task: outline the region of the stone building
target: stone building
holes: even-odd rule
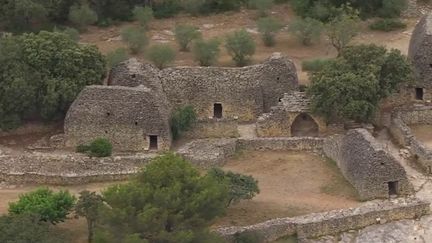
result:
[[[271,107],[277,104],[286,92],[296,89],[298,85],[298,79],[295,67],[292,61],[278,53],[274,53],[268,60],[261,64],[238,68],[206,67],[178,67],[159,70],[148,64],[142,64],[133,59],[121,64],[112,70],[108,84],[133,87],[140,85],[159,91],[163,91],[171,107],[175,108],[191,104],[196,110],[200,120],[215,119],[223,120],[253,121],[264,112],[269,112]]]
[[[405,171],[394,156],[387,151],[383,145],[376,140],[366,129],[355,129],[350,131],[345,135],[338,135],[327,138],[324,143],[324,153],[330,158],[335,160],[343,175],[354,187],[358,192],[361,200],[368,200],[378,198],[388,198],[393,195],[406,195],[412,192],[413,188],[408,179]]]
[[[311,115],[309,108],[310,102],[305,93],[304,92],[292,91],[293,92],[286,93],[277,106],[272,107],[271,111],[260,116],[257,121],[257,135],[261,137],[286,137],[295,136],[300,137],[304,136],[313,137],[319,136],[326,132],[327,128],[326,122],[322,118]]]
[[[413,64],[416,77],[416,83],[414,88],[412,91],[412,97],[416,100],[432,100],[432,14],[428,14],[421,18],[419,22],[416,26],[411,38],[408,55]]]
[[[68,147],[74,147],[81,144],[87,144],[93,140],[101,137],[109,139],[113,144],[114,149],[120,151],[131,151],[164,150],[169,149],[171,144],[171,137],[169,121],[170,113],[169,108],[164,105],[160,101],[160,97],[151,89],[141,86],[135,88],[114,86],[87,86],[79,95],[70,108],[65,119],[65,145]]]

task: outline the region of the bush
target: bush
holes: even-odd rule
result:
[[[189,25],[177,25],[174,31],[176,40],[180,47],[181,52],[182,51],[189,51],[189,45],[193,40],[200,39],[201,37],[201,33],[197,27]]]
[[[243,232],[234,234],[234,243],[263,243],[264,241],[264,237],[260,234],[256,232],[250,232],[247,231]]]
[[[147,57],[154,65],[160,69],[161,69],[165,68],[168,64],[172,63],[175,59],[176,54],[175,50],[168,45],[166,44],[156,44],[158,45],[154,45],[148,50]]]
[[[257,21],[258,29],[258,30],[261,34],[261,36],[263,41],[266,46],[274,46],[275,44],[275,37],[276,33],[280,31],[283,26],[282,25],[278,20],[270,17],[264,17],[266,18],[262,18]]]
[[[407,8],[408,4],[407,0],[382,0],[382,6],[380,10],[379,8],[378,14],[379,12],[379,16],[387,18],[395,18],[400,16],[403,10],[405,10]]]
[[[162,1],[157,1],[152,4],[154,15],[157,18],[166,18],[171,17],[175,15],[181,10],[181,6],[178,0],[160,0]]]
[[[213,224],[216,217],[223,215],[226,209],[227,187],[212,177],[206,175],[202,176],[199,171],[181,157],[173,154],[169,153],[155,158],[129,183],[112,186],[103,192],[103,197],[107,206],[102,209],[101,217],[98,221],[97,238],[106,243],[117,242],[127,242],[126,239],[140,239],[140,242],[223,242],[217,241],[209,231],[209,227]]]
[[[149,7],[142,7],[136,6],[133,11],[133,13],[134,19],[138,21],[142,27],[147,28],[149,23],[153,18],[153,10]]]
[[[258,16],[261,17],[267,16],[267,11],[272,8],[273,4],[274,4],[273,0],[249,0],[249,7],[256,9],[257,9],[258,13]]]
[[[325,65],[329,63],[330,59],[314,59],[310,60],[306,60],[302,62],[302,70],[304,71],[308,71],[315,72],[319,71],[323,69]]]
[[[148,40],[144,29],[136,27],[130,26],[122,30],[121,35],[122,38],[124,42],[126,42],[130,50],[133,54],[137,54],[143,51],[143,50],[148,43]]]
[[[111,142],[107,139],[103,138],[98,138],[91,142],[89,146],[89,152],[91,156],[100,157],[107,157],[111,156],[112,152],[112,146]]]
[[[172,114],[170,123],[171,125],[171,130],[173,138],[174,139],[178,139],[181,135],[184,132],[189,130],[197,120],[197,116],[195,111],[192,106],[189,105],[178,109]]]
[[[78,42],[80,38],[80,36],[79,31],[73,28],[68,27],[63,30],[63,33],[70,37],[70,38],[76,42]]]
[[[19,200],[15,202],[9,204],[9,213],[15,215],[30,214],[34,214],[39,216],[42,221],[50,222],[53,224],[64,221],[70,212],[74,205],[75,199],[69,192],[65,191],[54,192],[47,188],[40,188],[35,191],[20,195]]]
[[[244,1],[245,0],[184,0],[183,3],[183,9],[187,12],[194,16],[201,15],[207,15],[212,13],[216,13],[228,11],[236,11],[240,9],[241,5]]]
[[[98,18],[97,14],[90,8],[88,4],[85,4],[81,5],[75,5],[71,7],[69,14],[69,20],[72,24],[76,25],[79,29],[85,31],[87,26],[93,24],[97,22]]]
[[[208,171],[209,176],[216,178],[219,182],[227,184],[229,189],[229,193],[227,205],[231,205],[231,204],[239,202],[240,200],[251,199],[260,192],[258,185],[258,181],[253,178],[254,177],[231,172],[232,171],[226,172],[218,168],[214,168]]]
[[[398,19],[380,19],[373,22],[373,23],[369,25],[369,28],[373,30],[376,30],[388,32],[401,29],[405,29],[407,25],[405,23]]]
[[[106,56],[107,64],[108,68],[111,68],[128,59],[128,57],[129,57],[126,49],[124,48],[117,48],[116,50],[109,52]]]
[[[323,26],[321,22],[317,20],[310,18],[307,18],[303,19],[297,19],[292,22],[289,27],[289,32],[293,34],[303,45],[310,45],[315,41],[319,41],[320,39],[323,28]]]
[[[194,44],[193,49],[194,59],[202,66],[210,66],[215,64],[216,63],[219,56],[220,50],[219,46],[221,42],[217,39],[211,39],[206,41],[204,40],[197,40]]]
[[[246,30],[242,29],[231,34],[227,36],[225,46],[229,55],[232,57],[237,66],[244,66],[249,62],[250,58],[255,52],[256,45],[252,37]]]

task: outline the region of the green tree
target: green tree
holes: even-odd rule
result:
[[[88,242],[91,243],[93,240],[94,230],[96,221],[99,217],[100,208],[103,206],[103,200],[102,196],[97,194],[94,192],[90,192],[85,190],[85,191],[80,192],[80,196],[75,206],[75,213],[81,217],[85,217],[87,222],[88,236]]]
[[[147,29],[148,27],[149,22],[153,19],[153,10],[149,7],[144,7],[136,6],[133,11],[133,13],[134,19],[138,21],[142,27]]]
[[[30,214],[34,214],[39,216],[42,221],[50,222],[54,224],[64,221],[70,212],[74,205],[75,199],[69,192],[65,191],[54,192],[47,188],[40,188],[36,190],[25,194],[20,195],[18,202],[13,202],[9,204],[9,213],[15,215]]]
[[[252,8],[257,9],[259,18],[260,17],[264,17],[267,16],[267,11],[273,7],[274,1],[272,0],[249,0],[249,6]]]
[[[2,0],[0,3],[0,18],[7,23],[6,27],[10,28],[11,31],[21,32],[22,31],[28,31],[33,29],[34,24],[45,22],[46,17],[48,13],[47,10],[42,3],[36,0],[20,0],[8,1]]]
[[[209,170],[208,174],[213,177],[217,179],[221,183],[227,183],[229,190],[228,202],[227,203],[228,206],[241,200],[252,199],[255,195],[259,193],[260,191],[258,187],[258,181],[253,178],[254,177],[231,172],[231,171],[226,172],[221,169],[217,168],[212,168],[214,169]]]
[[[106,57],[107,63],[108,68],[111,68],[128,59],[129,57],[126,49],[124,48],[118,48],[114,50],[108,53],[107,53]]]
[[[88,4],[83,4],[81,5],[75,5],[71,7],[69,14],[69,20],[72,24],[76,25],[79,30],[85,31],[87,27],[88,26],[93,24],[97,22],[98,18],[97,14],[90,8]]]
[[[189,46],[192,41],[199,39],[202,37],[201,33],[197,27],[190,25],[177,25],[174,31],[176,40],[180,47],[181,52],[182,51],[189,51]]]
[[[218,39],[214,38],[213,39],[205,40],[198,40],[194,43],[193,50],[194,59],[202,66],[210,66],[215,64],[216,63],[220,53],[220,42]]]
[[[315,41],[319,41],[320,39],[323,28],[323,26],[321,22],[317,20],[310,18],[307,18],[303,19],[297,19],[292,22],[289,27],[289,32],[293,34],[303,45],[310,45]]]
[[[102,193],[107,205],[102,212],[97,234],[98,242],[124,242],[131,239],[135,242],[164,242],[168,243],[183,242],[221,242],[215,240],[208,229],[214,219],[225,212],[227,197],[227,188],[213,177],[205,175],[204,176],[188,162],[176,155],[169,153],[153,159],[130,183],[113,186]]]
[[[147,37],[144,29],[131,26],[127,27],[121,31],[121,36],[124,42],[126,42],[130,50],[133,54],[137,54],[143,51],[144,47],[149,44],[148,43],[148,39]]]
[[[233,59],[237,66],[242,66],[246,65],[249,61],[251,56],[255,53],[256,45],[252,36],[245,30],[243,29],[228,35],[226,39],[225,47],[228,53]]]
[[[257,22],[258,30],[260,33],[263,41],[266,46],[274,46],[275,44],[275,35],[281,30],[283,26],[277,19],[270,17],[266,17],[264,18],[260,18]]]
[[[322,69],[311,74],[311,85],[308,90],[312,102],[311,107],[314,112],[328,119],[354,120],[358,122],[367,122],[372,119],[378,107],[379,101],[398,91],[402,85],[408,84],[412,79],[412,73],[410,65],[407,59],[399,51],[395,50],[387,51],[384,47],[380,47],[375,45],[360,45],[345,48],[340,57],[332,61],[328,61]]]
[[[174,49],[170,46],[166,44],[157,44],[153,46],[148,50],[147,54],[147,58],[156,66],[160,69],[161,69],[165,68],[168,64],[172,63],[175,59],[176,54]]]
[[[340,56],[342,50],[348,45],[355,36],[357,36],[360,30],[360,20],[358,16],[358,11],[354,10],[350,7],[345,7],[340,9],[341,13],[336,17],[329,22],[326,27],[327,31],[327,35],[331,43]]]
[[[189,105],[187,106],[181,107],[175,110],[171,117],[171,121],[170,122],[173,139],[178,139],[182,133],[189,130],[193,126],[197,119],[197,116],[195,111],[193,107]]]

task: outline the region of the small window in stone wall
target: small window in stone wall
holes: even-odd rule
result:
[[[398,195],[398,181],[394,181],[392,182],[388,182],[388,187],[390,197],[391,196]]]
[[[158,150],[158,136],[154,135],[149,135],[149,149],[152,150]]]
[[[221,103],[215,103],[214,106],[214,118],[222,118],[223,114],[223,108]]]
[[[423,100],[424,96],[423,98],[424,94],[424,89],[422,88],[416,88],[415,90],[416,100]]]

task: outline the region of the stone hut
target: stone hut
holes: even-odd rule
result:
[[[180,67],[157,70],[152,65],[140,63],[133,59],[121,64],[112,70],[108,84],[133,87],[141,85],[164,93],[172,109],[186,105],[193,105],[200,120],[216,119],[223,120],[254,121],[261,114],[269,111],[272,106],[276,105],[286,92],[297,89],[298,81],[296,70],[292,61],[278,53],[274,53],[268,60],[261,64],[239,68],[203,67]]]
[[[345,178],[351,183],[358,192],[361,200],[369,200],[379,198],[388,198],[391,196],[406,195],[413,192],[413,188],[408,179],[405,171],[396,158],[386,150],[386,148],[380,143],[365,129],[355,129],[350,131],[345,135],[337,135],[327,138],[324,143],[324,153],[330,158],[335,160]]]
[[[322,118],[312,115],[309,110],[310,101],[309,100],[304,92],[292,91],[293,92],[286,93],[277,106],[272,107],[271,111],[259,117],[257,123],[257,135],[261,137],[286,137],[293,136],[300,137],[304,136],[313,137],[319,136],[327,130],[326,122]]]
[[[87,144],[96,138],[103,137],[109,139],[113,144],[114,150],[121,151],[129,151],[166,150],[170,148],[171,142],[171,137],[169,121],[170,112],[168,107],[161,103],[157,93],[150,89],[142,86],[134,87],[136,88],[115,86],[87,86],[79,95],[70,108],[65,119],[65,144],[69,147],[74,147],[81,144]]]
[[[413,64],[416,77],[416,83],[414,88],[412,91],[412,97],[416,100],[432,100],[432,14],[428,14],[421,18],[419,22],[416,26],[411,38],[408,55]]]

